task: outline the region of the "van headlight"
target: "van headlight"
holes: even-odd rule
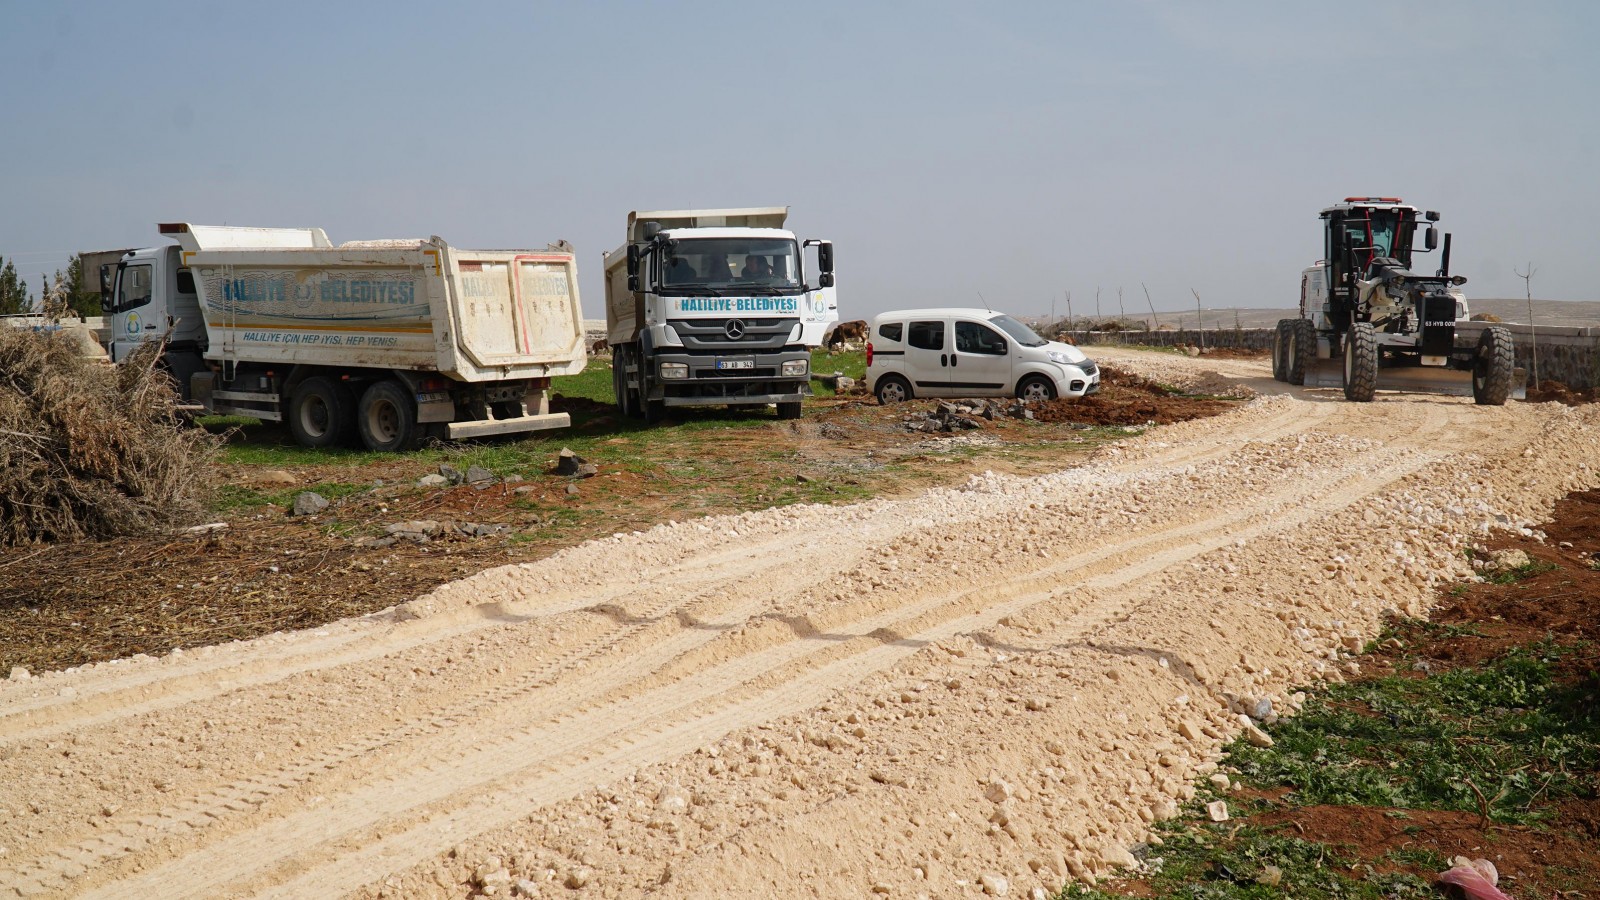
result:
[[[665,362],[660,365],[660,377],[664,380],[684,379],[688,377],[688,365],[683,363]]]
[[[1047,355],[1051,361],[1061,365],[1079,365],[1073,360],[1065,353],[1058,351],[1048,351]]]
[[[803,376],[807,374],[809,361],[805,359],[800,359],[783,362],[781,368],[781,376]]]

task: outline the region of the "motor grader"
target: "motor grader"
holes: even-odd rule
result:
[[[1279,320],[1273,354],[1275,379],[1309,387],[1342,387],[1347,401],[1369,402],[1380,389],[1472,396],[1479,405],[1503,405],[1509,397],[1525,397],[1525,375],[1514,366],[1514,347],[1509,329],[1495,325],[1483,326],[1475,341],[1458,335],[1458,324],[1469,320],[1467,302],[1460,288],[1466,278],[1449,274],[1451,235],[1439,240],[1437,211],[1421,211],[1395,197],[1350,197],[1320,212],[1325,225],[1324,257],[1302,274],[1299,318]],[[1411,271],[1415,256],[1440,250],[1438,270],[1430,276]],[[1420,231],[1424,246],[1413,246]]]

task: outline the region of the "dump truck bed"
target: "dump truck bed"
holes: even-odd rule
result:
[[[208,335],[207,358],[247,362],[313,364],[435,371],[462,381],[479,382],[569,374],[582,370],[586,357],[574,254],[567,248],[480,251],[454,248],[441,238],[354,242],[334,246],[320,229],[267,229],[188,225],[160,226],[180,243],[183,265],[192,273]]]

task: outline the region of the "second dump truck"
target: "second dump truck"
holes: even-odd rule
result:
[[[112,361],[122,361],[147,341],[164,340],[162,363],[196,411],[285,422],[298,443],[309,448],[359,443],[379,452],[409,449],[428,437],[458,439],[569,426],[568,414],[549,412],[550,378],[580,372],[586,361],[574,255],[564,243],[541,250],[462,251],[437,238],[332,244],[320,228],[248,228],[174,223],[158,227],[177,244],[129,251],[101,271]]]
[[[831,241],[801,241],[784,228],[788,207],[631,212],[627,220],[627,243],[605,256],[607,339],[613,358],[613,382],[620,411],[657,422],[669,407],[776,405],[779,418],[798,418],[810,386],[810,349],[820,345],[828,325],[837,320]],[[816,246],[818,285],[807,284],[803,247]]]

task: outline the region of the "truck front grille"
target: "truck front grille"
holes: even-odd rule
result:
[[[686,350],[704,352],[742,352],[777,349],[785,346],[796,322],[794,319],[729,317],[721,319],[672,320],[667,323],[675,330]],[[729,324],[737,321],[736,337],[729,335]]]

